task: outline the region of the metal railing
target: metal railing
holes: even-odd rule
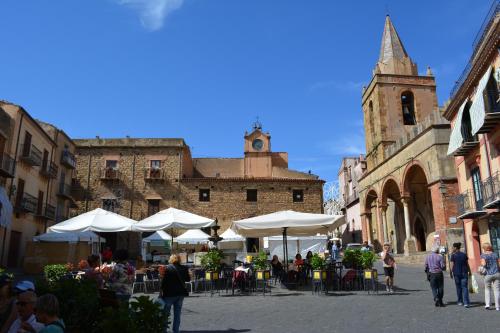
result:
[[[50,162],[44,167],[42,166],[41,170],[40,168],[40,173],[44,176],[55,179],[57,178],[58,170],[58,166],[54,162]]]
[[[482,185],[483,197],[485,206],[487,206],[494,203],[499,200],[500,200],[500,173],[496,172],[490,177],[483,181]]]
[[[0,154],[0,175],[2,175],[5,177],[13,178],[15,173],[15,159],[14,159],[9,155],[5,153],[1,153],[3,154]]]
[[[72,198],[72,186],[63,182],[60,182],[58,186],[58,193],[56,193],[60,196],[70,199]]]
[[[483,198],[476,200],[474,192],[472,190],[468,190],[460,194],[451,198],[451,199],[456,201],[457,205],[457,210],[458,216],[462,216],[468,213],[472,214],[483,211],[484,200]]]
[[[480,45],[482,42],[491,25],[500,11],[500,0],[494,0],[473,42],[472,47],[473,52],[468,63],[458,79],[455,84],[450,93],[450,99],[454,99],[453,98],[463,84],[469,74],[472,67],[473,60],[475,57]]]
[[[25,192],[22,195],[22,196],[18,202],[16,202],[16,206],[17,210],[24,212],[36,213],[38,208],[38,198],[29,194]]]
[[[155,180],[159,180],[164,179],[164,170],[163,170],[160,168],[146,168],[145,171],[145,179]]]
[[[42,165],[42,152],[35,146],[31,144],[23,144],[21,159],[27,163],[33,166],[38,166]]]
[[[61,164],[62,164],[70,168],[75,169],[76,167],[76,160],[74,154],[67,150],[65,150],[62,152],[61,159]]]
[[[46,204],[44,211],[43,216],[47,218],[47,219],[54,220],[55,218],[56,209],[55,206],[48,204]]]
[[[110,180],[119,180],[120,176],[120,173],[118,169],[116,168],[112,168],[109,167],[101,169],[100,177],[101,179]]]

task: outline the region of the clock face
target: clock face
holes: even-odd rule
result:
[[[260,151],[263,147],[264,143],[261,139],[255,139],[252,143],[252,147],[256,150]]]

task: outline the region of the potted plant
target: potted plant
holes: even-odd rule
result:
[[[313,280],[318,281],[322,280],[326,280],[326,271],[324,270],[325,266],[325,259],[318,254],[316,253],[312,256],[310,264],[313,271]]]
[[[344,252],[342,263],[346,268],[358,269],[362,268],[362,251],[359,249],[346,249]]]
[[[256,279],[259,280],[266,280],[270,279],[270,275],[269,264],[267,258],[267,256],[265,252],[261,251],[257,257],[253,259],[253,264],[256,271]]]
[[[360,266],[364,269],[364,273],[365,279],[376,279],[377,277],[377,271],[373,269],[373,265],[377,259],[375,254],[371,251],[365,251],[367,252],[362,252],[360,258]]]
[[[219,275],[219,271],[223,257],[222,251],[215,249],[211,249],[205,254],[201,258],[201,264],[205,271],[205,279],[209,281],[213,280],[217,280]]]

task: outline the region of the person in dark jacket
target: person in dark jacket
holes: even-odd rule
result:
[[[179,333],[181,316],[181,311],[184,297],[189,295],[188,294],[185,283],[190,281],[189,273],[187,268],[180,264],[180,259],[178,255],[175,254],[171,255],[162,280],[161,287],[161,296],[165,304],[165,310],[169,315],[172,304],[174,308],[173,329],[173,333]]]

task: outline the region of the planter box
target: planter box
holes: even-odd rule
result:
[[[326,280],[327,276],[327,272],[323,270],[314,270],[313,273],[313,280],[317,281]]]
[[[206,271],[205,274],[205,280],[210,281],[218,280],[219,278],[219,272],[215,271]]]
[[[259,280],[269,280],[270,278],[270,271],[268,270],[263,270],[265,271],[259,270],[257,271],[256,272],[256,279]]]

